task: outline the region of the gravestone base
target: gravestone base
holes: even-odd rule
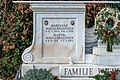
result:
[[[101,42],[101,40],[98,40],[98,47],[94,47],[93,49],[93,53],[94,57],[93,60],[93,64],[102,65],[110,65],[113,66],[111,65],[118,66],[120,65],[120,45],[113,45],[113,52],[110,52],[106,51],[106,44]]]
[[[93,64],[102,65],[110,65],[119,66],[120,64],[120,54],[115,52],[110,52],[104,51],[107,49],[103,48],[101,48],[97,49],[99,48],[94,48],[93,51],[94,55],[93,53],[94,57]],[[120,51],[119,49],[114,49],[114,51]]]
[[[44,68],[42,69],[49,69],[47,70],[51,69],[51,73],[56,76],[59,76],[57,77],[61,80],[96,80],[92,78],[94,75],[99,74],[100,70],[103,69],[109,69],[107,70],[112,71],[114,69],[119,69],[120,67],[120,66],[103,66],[88,64],[75,64],[71,65],[67,64],[22,64],[21,72],[23,77],[24,75],[25,74],[27,70],[32,69],[33,69],[33,67],[36,69]]]
[[[47,70],[51,69],[51,73],[56,76],[58,76],[59,79],[62,80],[93,80],[95,79],[88,77],[90,76],[83,76],[79,75],[73,76],[60,76],[62,73],[60,73],[62,69],[62,66],[64,68],[65,67],[69,67],[67,68],[74,67],[72,68],[80,67],[81,69],[81,67],[85,68],[83,67],[87,68],[85,67],[89,65],[90,66],[92,65],[86,64],[76,64],[72,65],[66,64],[22,64],[21,71],[21,76],[23,77],[25,74],[29,69],[33,69],[33,67],[36,69],[41,69],[39,68],[47,69]]]

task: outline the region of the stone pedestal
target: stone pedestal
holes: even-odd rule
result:
[[[107,65],[116,66],[120,65],[120,45],[113,45],[113,52],[107,52],[106,49],[106,44],[101,42],[102,41],[98,40],[98,47],[94,47],[93,50],[94,59],[93,60],[93,64],[103,65]]]

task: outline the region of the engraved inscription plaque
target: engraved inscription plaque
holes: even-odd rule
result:
[[[61,19],[57,18],[47,18],[43,19],[43,57],[65,57],[74,56],[72,57],[76,56],[72,54],[75,54],[76,44],[76,25],[75,23],[76,19],[72,18],[74,19],[70,18],[59,18]]]

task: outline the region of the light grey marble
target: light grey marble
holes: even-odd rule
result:
[[[74,3],[76,4],[60,3],[57,4],[53,2],[51,4],[43,3],[32,3],[30,6],[30,7],[33,11],[33,18],[34,16],[33,25],[34,25],[33,32],[33,40],[32,44],[29,48],[25,49],[24,53],[22,55],[22,59],[24,63],[69,63],[69,57],[71,57],[73,61],[73,63],[84,63],[85,49],[85,6],[84,4],[80,4]]]
[[[120,66],[110,66],[106,65],[102,66],[104,65],[100,65],[86,64],[75,64],[71,65],[67,64],[58,64],[60,65],[56,64],[22,64],[22,70],[20,71],[23,71],[22,76],[23,76],[28,69],[33,68],[33,65],[35,69],[45,68],[49,70],[50,69],[53,74],[58,76],[60,80],[95,80],[92,78],[88,78],[91,76],[93,76],[100,73],[98,72],[102,69],[109,69],[107,70],[112,71],[114,69],[119,69]],[[71,69],[67,71],[69,71],[72,70],[70,73],[68,74],[70,75],[64,75],[64,69]],[[78,74],[75,73],[78,71],[74,69],[80,69],[82,73],[78,75]],[[73,69],[75,70],[73,71],[72,69]],[[84,72],[84,76],[83,74]]]
[[[113,52],[107,52],[106,49],[105,44],[104,46],[96,47],[93,48],[93,53],[94,57],[93,60],[93,64],[103,65],[107,65],[114,66],[112,65],[116,66],[119,66],[120,64],[120,46],[118,45],[119,46],[114,46],[113,48]],[[102,43],[102,45],[103,45],[103,44]]]

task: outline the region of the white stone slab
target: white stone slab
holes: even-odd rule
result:
[[[86,78],[86,79],[96,75],[101,73],[99,72],[104,69],[105,69],[109,71],[116,70],[116,69],[120,70],[120,66],[115,66],[117,67],[113,66],[102,66],[87,64],[79,64],[81,65],[78,64],[76,65],[69,65],[71,66],[67,65],[60,65],[59,70],[59,77],[62,78],[67,78],[65,77],[73,79],[71,78],[78,78],[83,79],[81,78]]]
[[[100,56],[96,56],[93,64],[104,65],[112,65],[116,66],[120,65],[120,55],[111,55],[113,56],[109,55],[102,55]]]
[[[57,4],[53,2],[52,4],[46,4],[48,3],[40,4],[42,3],[36,4],[32,3],[31,6],[32,11],[33,9],[34,18],[33,22],[34,20],[33,40],[32,45],[28,48],[26,49],[22,55],[22,59],[24,63],[69,63],[69,57],[71,57],[73,63],[84,63],[85,47],[85,6],[84,4],[80,4],[74,3],[76,4],[61,3],[63,4],[59,3]]]
[[[103,47],[101,48],[102,47],[97,48],[99,47],[94,47],[93,50],[93,54],[94,56],[93,60],[93,64],[104,65],[114,65],[114,66],[118,65],[116,66],[120,65],[120,49],[118,47],[113,49],[113,52],[107,52],[105,47],[104,49]]]
[[[93,54],[96,55],[118,55],[119,57],[120,53],[120,48],[118,48],[118,47],[113,49],[113,52],[109,52],[105,50],[107,49],[105,47],[101,47],[97,48],[99,47],[94,47],[93,50]]]
[[[59,77],[60,80],[95,80],[92,78],[90,78],[91,75],[91,77],[97,74],[99,74],[100,70],[102,69],[106,69],[110,71],[117,69],[119,69],[120,71],[120,66],[103,66],[99,65],[101,66],[89,64],[75,64],[71,65],[67,64],[22,64],[21,73],[22,71],[22,77],[26,72],[26,71],[33,68],[33,65],[35,69],[45,68],[49,70],[50,69],[51,69],[53,74]]]

